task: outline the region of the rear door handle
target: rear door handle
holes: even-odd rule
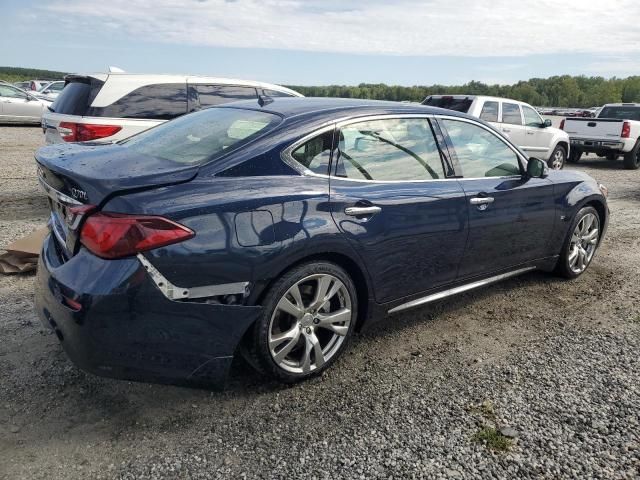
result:
[[[362,216],[373,215],[380,212],[382,209],[378,206],[368,206],[364,207],[349,207],[345,208],[345,214],[351,216]]]
[[[473,205],[485,205],[490,204],[494,202],[494,198],[492,197],[472,197],[470,200],[470,204]]]

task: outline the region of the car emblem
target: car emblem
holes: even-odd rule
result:
[[[71,193],[72,197],[78,200],[87,200],[87,195],[86,191],[79,189],[75,188],[71,188]]]

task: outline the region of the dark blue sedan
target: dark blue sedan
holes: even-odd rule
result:
[[[287,383],[319,374],[338,359],[354,332],[385,316],[536,269],[574,278],[586,271],[605,232],[608,219],[606,189],[586,175],[573,171],[548,171],[543,161],[526,158],[520,149],[487,124],[464,114],[417,105],[336,99],[280,98],[271,103],[240,102],[190,114],[111,146],[84,144],[45,147],[36,154],[39,176],[51,204],[51,233],[45,241],[38,270],[36,308],[44,324],[55,332],[70,358],[80,367],[96,374],[136,380],[203,385],[222,385],[234,355],[240,351],[256,369]]]

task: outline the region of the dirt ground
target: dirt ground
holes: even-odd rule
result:
[[[640,171],[624,171],[622,163],[589,157],[573,168],[589,173],[609,188],[611,217],[608,233],[589,270],[576,281],[564,281],[547,274],[533,273],[397,316],[356,338],[347,354],[319,379],[289,387],[267,382],[238,359],[225,393],[103,379],[81,372],[67,359],[55,336],[42,329],[32,306],[33,275],[0,276],[0,479],[175,478],[636,478],[640,475],[640,363],[637,356],[640,345]],[[45,198],[36,182],[33,151],[44,142],[40,128],[0,126],[0,247],[44,224],[48,215]],[[506,452],[494,451],[477,439],[478,433],[493,426],[517,430]]]

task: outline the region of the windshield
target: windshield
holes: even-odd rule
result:
[[[625,120],[635,120],[640,121],[640,107],[636,106],[612,106],[608,107],[604,107],[598,116],[598,118],[605,118]]]
[[[180,117],[125,140],[119,143],[135,152],[184,164],[201,164],[221,156],[229,150],[238,148],[272,129],[281,122],[281,118],[273,114],[259,111],[230,108],[210,108]]]

